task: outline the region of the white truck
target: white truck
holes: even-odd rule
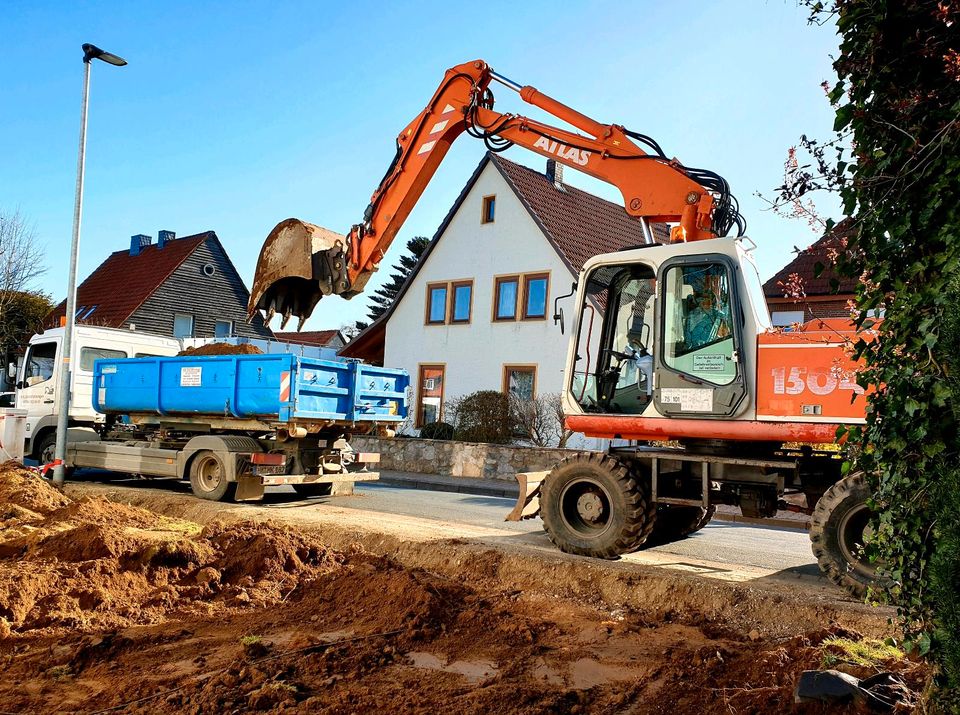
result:
[[[45,464],[53,461],[57,420],[56,407],[59,401],[61,350],[65,328],[54,328],[33,336],[29,342],[26,354],[16,375],[16,408],[27,411],[25,453]],[[96,412],[92,405],[93,373],[94,361],[103,358],[121,358],[174,356],[181,350],[181,343],[177,339],[120,329],[79,325],[75,328],[72,354],[70,422],[71,428],[92,428],[105,420],[105,416]],[[71,441],[82,437],[81,430],[71,429]],[[18,369],[12,364],[8,368],[12,373]]]

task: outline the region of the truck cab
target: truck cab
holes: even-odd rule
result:
[[[58,402],[62,359],[62,349],[65,327],[47,330],[31,338],[17,376],[16,389],[16,407],[27,411],[25,453],[45,461],[44,450],[52,452],[57,420],[56,407]],[[80,325],[75,328],[72,354],[70,362],[74,367],[71,373],[71,399],[69,419],[70,426],[92,426],[104,420],[104,415],[93,411],[92,394],[94,360],[105,358],[116,358],[176,355],[182,349],[177,339],[126,330]]]

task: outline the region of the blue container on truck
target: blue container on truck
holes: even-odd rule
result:
[[[260,355],[188,356],[96,360],[94,368],[93,408],[104,414],[153,414],[161,416],[214,415],[218,417],[281,423],[318,421],[399,423],[407,417],[409,376],[405,370],[373,366],[356,361],[334,361],[301,357],[289,354],[266,354]]]

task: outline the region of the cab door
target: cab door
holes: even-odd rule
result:
[[[743,355],[743,321],[737,287],[739,283],[736,263],[719,253],[670,259],[661,265],[658,276],[659,300],[659,316],[654,401],[657,409],[662,415],[689,418],[728,418],[740,412],[747,391]]]
[[[28,410],[28,423],[33,424],[41,417],[54,414],[57,387],[59,339],[34,343],[29,346],[24,360],[20,380],[17,385],[17,408]]]

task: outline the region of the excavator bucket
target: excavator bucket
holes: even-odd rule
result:
[[[539,471],[541,472],[516,473],[519,486],[519,494],[517,502],[512,511],[506,516],[505,521],[519,521],[523,519],[535,518],[540,512],[540,505],[539,501],[541,485],[550,471]]]
[[[342,234],[293,218],[280,222],[270,233],[262,247],[256,268],[248,309],[251,320],[258,310],[263,311],[268,324],[275,314],[283,315],[281,330],[293,314],[299,318],[298,331],[322,297],[334,293],[343,293],[347,287],[346,240]]]

